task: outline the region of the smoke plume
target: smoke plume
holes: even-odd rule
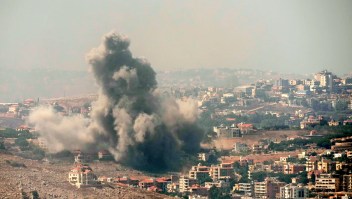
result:
[[[146,60],[133,57],[129,49],[130,41],[124,36],[113,32],[105,35],[100,46],[91,50],[87,56],[88,63],[92,66],[91,70],[99,87],[99,96],[92,106],[91,118],[89,122],[80,117],[66,118],[56,114],[51,110],[47,110],[42,108],[35,111],[29,116],[29,122],[34,124],[41,136],[47,140],[52,151],[59,151],[63,149],[73,149],[78,147],[82,148],[107,149],[112,153],[118,162],[139,169],[156,171],[165,170],[177,170],[181,166],[184,155],[196,153],[199,149],[203,131],[196,125],[197,115],[197,109],[196,102],[190,99],[182,100],[161,97],[156,90],[157,84],[154,71]]]

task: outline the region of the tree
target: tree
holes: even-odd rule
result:
[[[15,144],[20,147],[21,150],[27,150],[29,145],[29,144],[25,138],[18,138],[15,140]]]
[[[39,193],[35,190],[31,192],[32,196],[33,199],[39,199],[40,197],[39,198]]]
[[[348,108],[348,104],[347,101],[341,100],[339,100],[336,102],[335,111],[343,111],[347,109]]]
[[[218,188],[214,186],[212,186],[209,191],[208,194],[208,198],[211,199],[231,199],[231,196],[228,194],[223,194],[221,190]]]

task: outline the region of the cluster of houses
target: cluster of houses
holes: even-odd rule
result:
[[[68,177],[70,183],[78,187],[105,186],[134,187],[156,192],[186,195],[190,198],[208,198],[209,190],[213,187],[223,190],[230,190],[229,194],[233,198],[244,199],[248,198],[287,199],[301,199],[318,197],[343,198],[347,199],[352,196],[352,137],[344,137],[331,140],[332,145],[331,150],[326,150],[319,154],[315,154],[303,152],[295,156],[286,156],[271,160],[269,164],[256,160],[245,158],[235,161],[226,161],[223,158],[220,164],[207,166],[200,163],[191,167],[187,173],[165,177],[153,178],[137,178],[125,176],[121,177],[109,177],[103,176],[97,177],[89,166],[83,163],[86,160],[81,153],[76,155],[74,168],[70,171]],[[261,172],[290,175],[292,178],[290,183],[280,181],[278,177],[268,176],[261,180],[254,178],[255,172]],[[245,183],[238,180],[242,177],[236,164],[244,168],[248,168],[248,175]],[[198,155],[198,159],[207,162],[209,154],[203,153]],[[292,158],[301,161],[291,161]],[[303,177],[307,181],[302,181]]]

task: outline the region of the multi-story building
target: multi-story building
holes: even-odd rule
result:
[[[223,137],[230,138],[237,137],[241,137],[241,133],[240,129],[235,127],[221,126],[215,126],[217,127],[213,127],[213,131],[217,134],[218,137]]]
[[[263,182],[254,182],[254,192],[255,198],[266,198],[267,194],[266,183],[265,181]]]
[[[305,165],[296,164],[292,164],[288,163],[290,164],[285,164],[284,167],[284,174],[296,174],[301,172],[305,170]]]
[[[318,159],[315,157],[310,157],[306,162],[306,171],[308,172],[312,171],[317,170],[318,166],[317,165]]]
[[[190,191],[190,187],[195,184],[197,184],[197,180],[188,178],[187,176],[180,176],[179,181],[179,192],[183,193],[184,192],[188,192]]]
[[[345,174],[344,176],[343,174],[342,190],[342,191],[347,192],[352,192],[352,174]]]
[[[320,170],[324,173],[328,173],[335,170],[336,168],[336,163],[330,160],[324,159],[322,159],[322,160],[318,162],[318,170]]]
[[[339,191],[339,187],[340,183],[339,178],[336,178],[334,177],[330,174],[320,174],[320,175],[317,179],[316,177],[315,186],[315,190],[318,192],[334,192]]]
[[[248,146],[246,144],[238,142],[235,142],[233,146],[233,151],[236,152],[241,152],[246,151],[248,150]]]
[[[284,167],[282,163],[275,163],[271,165],[270,166],[270,170],[276,173],[280,173],[284,171]]]
[[[77,164],[75,168],[71,169],[69,173],[69,183],[78,187],[79,188],[83,186],[95,186],[97,183],[97,178],[93,171],[90,167],[78,164]]]
[[[350,137],[336,138],[330,140],[332,145],[331,148],[333,151],[338,152],[344,151],[346,150],[350,150],[348,151],[352,150],[352,136],[348,136]]]
[[[222,163],[219,165],[212,165],[210,168],[209,173],[211,178],[215,181],[223,179],[228,179],[234,176],[234,169],[232,164],[230,163]]]
[[[280,187],[282,187],[286,184],[283,182],[278,181],[276,178],[267,178],[262,182],[254,182],[254,192],[255,198],[260,198],[275,199],[280,192]]]
[[[253,187],[254,188],[252,183],[238,183],[237,186],[236,190],[237,189],[238,191],[242,191],[243,192],[247,195],[252,195],[253,191]]]
[[[210,177],[210,167],[204,166],[203,167],[200,163],[196,166],[192,166],[191,170],[189,172],[189,177],[190,179],[194,179],[200,181],[204,180]]]
[[[280,199],[303,199],[307,198],[308,194],[308,189],[301,184],[296,185],[294,184],[288,184],[280,188]]]

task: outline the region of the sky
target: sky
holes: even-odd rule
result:
[[[120,1],[60,0],[43,1],[39,0],[28,1],[2,0],[0,8],[0,68],[10,68],[22,70],[37,68],[46,68],[70,70],[88,70],[89,67],[84,57],[91,49],[99,44],[103,35],[111,31],[116,31],[128,36],[131,41],[131,50],[136,57],[144,57],[149,60],[155,70],[173,70],[195,68],[218,68],[222,67],[237,68],[248,68],[287,73],[312,73],[325,69],[341,74],[352,72],[352,1],[306,0],[287,1],[273,0],[213,1],[201,0],[197,1],[181,0]]]

